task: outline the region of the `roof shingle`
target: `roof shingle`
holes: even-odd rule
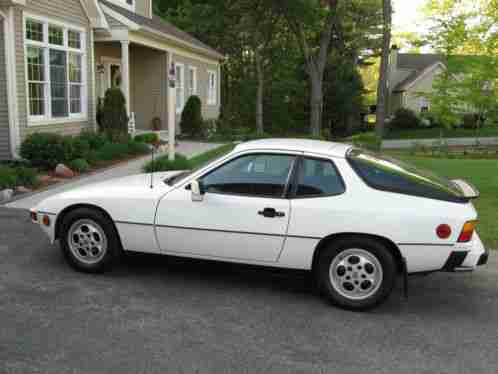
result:
[[[224,57],[221,53],[210,47],[191,35],[179,29],[170,23],[155,15],[151,18],[145,17],[118,6],[105,0],[100,0],[101,3],[112,10],[127,18],[131,21],[141,26],[147,27],[160,32],[174,37],[204,50],[209,54],[214,57],[221,59]]]

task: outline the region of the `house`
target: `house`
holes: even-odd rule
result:
[[[17,157],[21,141],[29,134],[40,131],[74,135],[85,129],[96,128],[96,103],[110,87],[120,87],[126,99],[127,110],[137,130],[151,130],[153,121],[173,137],[178,127],[181,112],[189,96],[196,95],[201,98],[203,115],[206,119],[217,118],[220,110],[220,63],[223,57],[220,53],[153,14],[151,0],[0,0],[0,160]]]
[[[433,90],[433,83],[438,75],[446,69],[442,55],[434,54],[409,54],[399,53],[397,46],[392,47],[390,57],[390,64],[388,80],[389,96],[388,100],[389,106],[389,115],[393,115],[398,108],[407,108],[413,110],[416,114],[430,110],[430,102],[422,95],[425,93],[431,93]]]

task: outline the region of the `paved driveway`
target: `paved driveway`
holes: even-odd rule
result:
[[[143,173],[142,168],[146,162],[151,161],[151,156],[148,156],[126,163],[122,165],[105,170],[89,176],[86,176],[75,181],[71,181],[60,185],[57,185],[45,191],[33,194],[21,199],[5,205],[10,208],[29,209],[37,204],[41,201],[53,195],[78,187],[88,184],[99,182],[108,179]],[[189,158],[205,152],[220,146],[220,144],[206,143],[191,142],[181,141],[176,149],[177,152]]]
[[[57,247],[50,246],[38,227],[30,225],[25,211],[0,208],[0,373],[162,373],[397,373],[498,373],[498,257],[493,253],[489,266],[473,274],[441,274],[411,279],[411,297],[404,302],[399,288],[386,305],[370,313],[351,313],[329,306],[314,294],[309,274],[174,259],[154,256],[131,256],[113,272],[102,276],[92,276],[74,272],[65,264]]]

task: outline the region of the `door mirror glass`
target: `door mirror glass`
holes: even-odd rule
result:
[[[196,180],[191,183],[191,189],[192,201],[203,201],[203,196],[205,193],[204,189],[203,188],[202,182]]]

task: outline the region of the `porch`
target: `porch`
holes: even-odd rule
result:
[[[172,98],[169,98],[168,68],[170,56],[167,52],[124,41],[107,41],[103,42],[95,42],[96,80],[96,93],[98,98],[103,100],[106,90],[112,87],[120,87],[126,99],[128,113],[134,120],[137,132],[154,131],[167,131],[169,127],[169,120],[173,121],[177,127],[174,102],[170,103],[174,97],[174,87]],[[172,108],[172,116],[169,116],[169,107]]]

